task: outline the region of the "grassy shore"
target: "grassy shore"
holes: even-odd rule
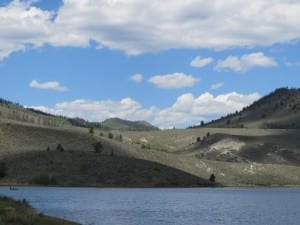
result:
[[[71,222],[64,220],[51,217],[36,212],[25,200],[21,201],[16,201],[10,198],[6,197],[0,197],[0,224],[3,225],[80,225],[77,223]]]

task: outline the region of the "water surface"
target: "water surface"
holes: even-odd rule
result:
[[[142,189],[136,188],[131,189],[115,188],[107,188],[103,189],[95,188],[56,188],[22,187],[17,191],[10,191],[8,187],[0,187],[0,195],[10,196],[20,200],[27,199],[34,208],[43,213],[79,222],[84,225],[201,225],[299,225],[300,217],[300,189],[263,189],[255,188],[247,189],[225,188],[195,188],[191,189],[177,188],[173,189],[163,188]]]

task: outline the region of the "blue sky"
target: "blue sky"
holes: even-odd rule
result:
[[[207,121],[242,108],[279,87],[300,87],[300,82],[300,45],[299,41],[300,33],[300,3],[296,1],[255,0],[248,3],[243,1],[233,0],[226,4],[219,1],[173,0],[167,2],[155,0],[151,1],[126,0],[65,0],[15,1],[0,0],[0,97],[52,113],[75,117],[79,116],[91,121],[101,121],[110,117],[119,117],[132,120],[146,120],[160,127],[183,127],[197,123],[202,120]]]

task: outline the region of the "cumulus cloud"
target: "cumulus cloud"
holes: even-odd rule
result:
[[[216,83],[211,85],[211,90],[216,90],[224,86],[224,83],[220,82],[221,83]]]
[[[54,108],[49,108],[42,106],[32,106],[30,107],[58,115],[64,115],[70,117],[79,117],[87,119],[91,121],[102,121],[108,118],[113,118],[115,117],[132,120],[148,120],[152,118],[155,114],[157,110],[156,107],[144,108],[136,101],[130,98],[125,98],[118,101],[107,100],[99,101],[95,101],[82,99],[78,99],[70,102],[65,102],[57,103]]]
[[[53,13],[35,7],[31,5],[30,1],[24,1],[14,0],[6,6],[0,7],[0,60],[4,59],[14,52],[24,50],[30,46],[34,48],[44,45],[48,41],[48,37],[52,35],[51,25],[51,21],[53,17]]]
[[[130,79],[131,80],[137,83],[138,83],[142,82],[143,78],[144,77],[140,74],[135,74],[131,76]]]
[[[240,110],[245,106],[250,104],[254,101],[260,98],[260,94],[256,93],[245,95],[234,92],[217,96],[215,97],[208,92],[196,97],[189,93],[179,96],[176,101],[171,107],[163,109],[159,111],[154,119],[153,123],[158,125],[162,127],[168,128],[174,126],[179,127],[183,127],[192,124],[196,124],[202,120],[206,121],[211,120],[235,111]]]
[[[206,58],[202,58],[201,56],[197,56],[191,61],[190,66],[195,67],[201,68],[206,66],[207,65],[208,65],[214,61],[213,58],[210,57]]]
[[[195,124],[202,120],[207,121],[211,120],[243,108],[259,98],[261,97],[258,93],[246,94],[240,94],[235,92],[214,96],[207,92],[195,97],[189,92],[178,97],[174,104],[168,107],[160,109],[160,108],[154,106],[146,108],[136,101],[130,98],[125,98],[119,101],[106,100],[104,101],[96,101],[80,99],[69,102],[64,102],[56,104],[54,108],[49,108],[42,106],[30,106],[33,108],[58,115],[62,115],[70,117],[79,117],[87,119],[91,121],[102,121],[108,118],[115,117],[132,120],[146,120],[155,125],[161,128],[180,127],[184,127]]]
[[[68,88],[60,85],[60,83],[56,81],[52,81],[41,83],[36,80],[32,80],[29,84],[29,87],[32,88],[48,90],[51,90],[63,92],[68,91]]]
[[[36,47],[48,44],[55,46],[89,47],[91,41],[98,44],[97,48],[105,47],[111,49],[121,50],[131,55],[177,48],[190,48],[195,49],[199,48],[220,49],[235,47],[269,46],[276,43],[286,43],[300,38],[299,22],[300,6],[300,1],[287,1],[261,0],[243,1],[237,0],[225,1],[213,0],[209,1],[201,0],[173,0],[167,1],[155,0],[149,1],[127,0],[64,0],[60,8],[55,12],[51,12],[36,7],[29,1],[14,0],[7,5],[0,7],[0,55],[1,59],[16,51],[24,50],[30,46]]]
[[[156,75],[151,77],[148,81],[156,86],[160,88],[167,89],[176,89],[180,88],[191,87],[195,85],[199,80],[198,78],[191,76],[193,75],[189,75],[182,73],[172,73],[174,74]]]
[[[215,70],[220,71],[227,70],[231,70],[236,72],[240,72],[242,73],[256,67],[276,67],[277,63],[273,58],[265,56],[263,52],[256,52],[258,53],[246,54],[240,57],[234,56],[230,56],[223,60],[219,60],[216,66],[215,65]]]

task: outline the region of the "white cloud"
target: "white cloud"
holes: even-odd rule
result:
[[[134,81],[134,82],[138,83],[142,82],[143,78],[144,77],[140,74],[134,74],[136,75],[132,75],[130,78],[130,80]]]
[[[201,68],[202,67],[206,67],[204,66],[208,65],[214,61],[213,58],[210,57],[206,58],[202,58],[201,56],[197,56],[191,61],[190,66],[195,67]]]
[[[256,67],[276,67],[277,63],[273,58],[265,56],[263,52],[256,52],[258,53],[247,54],[240,57],[240,58],[236,56],[230,56],[223,60],[219,60],[216,66],[215,65],[215,70],[219,71],[226,70],[232,70],[236,72],[240,72],[242,73]]]
[[[211,90],[215,90],[220,88],[224,86],[224,83],[220,82],[221,83],[216,83],[212,85],[211,86]]]
[[[235,92],[225,94],[214,97],[211,93],[205,93],[195,98],[192,94],[185,94],[177,98],[177,100],[171,107],[160,110],[154,119],[153,123],[157,124],[161,127],[168,128],[173,126],[178,127],[182,127],[199,123],[202,120],[206,121],[218,118],[223,115],[233,112],[237,110],[241,110],[245,106],[250,104],[261,96],[257,93],[247,95],[239,94]]]
[[[104,101],[94,101],[81,99],[69,102],[64,102],[56,104],[54,108],[49,108],[42,106],[36,106],[30,107],[54,114],[67,116],[70,117],[79,117],[87,119],[91,121],[102,121],[108,118],[115,117],[132,120],[146,120],[153,124],[162,128],[179,127],[184,127],[196,124],[202,120],[207,121],[239,110],[261,97],[258,93],[254,93],[246,95],[233,92],[215,96],[209,93],[205,93],[195,98],[190,92],[182,95],[177,98],[176,102],[169,107],[160,109],[154,106],[146,108],[136,101],[130,98],[125,98],[119,101],[106,100]]]
[[[154,107],[147,108],[143,108],[139,103],[134,100],[130,98],[125,98],[119,101],[106,100],[100,101],[95,101],[82,99],[78,99],[70,102],[65,102],[57,103],[54,108],[49,108],[42,106],[38,106],[30,107],[58,115],[64,115],[70,117],[79,117],[87,119],[90,121],[102,121],[108,118],[112,118],[117,117],[132,120],[148,120],[152,118],[155,113],[157,109]]]
[[[300,1],[253,0],[249,1],[234,0],[226,1],[213,0],[209,1],[201,0],[172,0],[168,1],[154,0],[150,1],[130,0],[63,0],[62,6],[54,13],[30,5],[29,1],[14,0],[7,5],[0,7],[0,59],[4,58],[13,52],[23,50],[29,47],[37,47],[46,44],[58,46],[89,47],[91,41],[97,42],[98,47],[121,50],[131,55],[177,48],[184,48],[197,49],[201,48],[216,49],[235,47],[269,46],[278,43],[286,43],[300,39],[299,19],[300,9]]]
[[[41,83],[35,80],[33,80],[29,83],[29,87],[32,88],[40,89],[51,90],[63,92],[68,91],[68,88],[60,85],[60,83],[56,81],[52,81]]]
[[[53,14],[51,12],[42,10],[38,8],[31,6],[29,1],[21,1],[15,0],[6,6],[0,8],[0,60],[4,59],[14,52],[27,49],[29,46],[33,47],[38,47],[43,45],[47,42],[48,37],[52,35],[51,24],[51,19],[53,18]]]
[[[156,86],[160,88],[169,89],[175,89],[180,88],[191,87],[195,85],[199,80],[199,79],[194,77],[191,75],[187,75],[183,73],[172,73],[174,74],[156,75],[151,77],[148,81]]]

